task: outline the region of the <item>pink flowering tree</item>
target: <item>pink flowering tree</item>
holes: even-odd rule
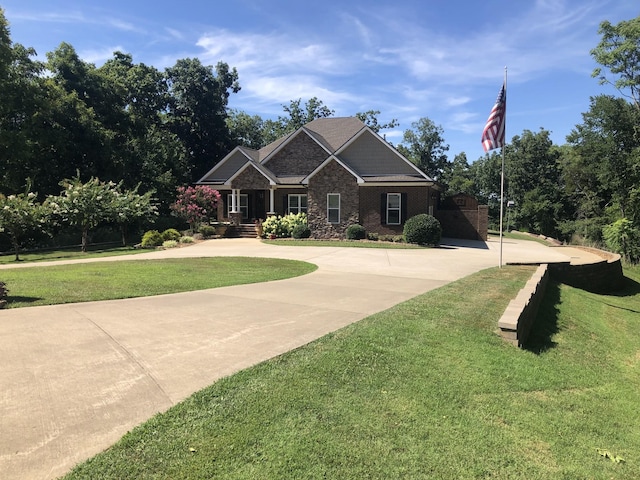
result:
[[[175,216],[183,219],[188,222],[192,231],[195,231],[199,225],[205,222],[209,222],[216,212],[218,203],[221,197],[218,191],[207,186],[178,187],[178,194],[175,203],[170,206]]]

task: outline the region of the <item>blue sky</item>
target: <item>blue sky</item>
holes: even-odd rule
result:
[[[507,138],[521,134],[525,129],[538,131],[541,127],[551,131],[554,143],[561,144],[589,107],[589,96],[617,93],[613,88],[599,85],[590,75],[596,65],[588,52],[599,42],[598,27],[603,19],[615,23],[640,16],[638,0],[394,0],[328,0],[316,2],[281,0],[172,1],[108,0],[0,0],[10,27],[12,41],[35,48],[41,58],[64,41],[72,44],[83,59],[99,66],[117,50],[132,54],[135,63],[143,63],[163,69],[181,58],[196,57],[209,66],[222,60],[238,70],[242,91],[230,97],[230,107],[272,119],[283,113],[282,106],[295,99],[317,97],[340,117],[368,110],[380,110],[379,121],[398,119],[400,126],[384,133],[393,144],[401,143],[402,133],[421,117],[428,117],[444,129],[444,141],[450,145],[449,158],[464,150],[471,163],[484,155],[479,138],[508,67],[507,110]]]

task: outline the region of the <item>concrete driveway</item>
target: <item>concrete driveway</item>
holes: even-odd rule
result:
[[[4,310],[0,314],[0,479],[51,479],[64,474],[76,464],[107,448],[132,428],[220,378],[304,344],[362,318],[477,271],[499,265],[499,242],[447,242],[439,249],[399,250],[326,247],[291,247],[267,245],[252,239],[206,241],[186,248],[146,253],[133,257],[117,257],[117,261],[147,258],[218,256],[274,257],[304,260],[318,265],[318,270],[305,276],[281,281],[135,299]],[[532,242],[505,240],[503,244],[503,263],[568,261],[567,253]]]

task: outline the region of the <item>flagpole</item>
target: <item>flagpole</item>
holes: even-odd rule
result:
[[[500,233],[499,240],[500,238],[499,257],[499,268],[502,268],[503,262],[503,223],[504,201],[505,166],[505,158],[506,134],[506,107],[503,120],[504,124],[504,143],[501,148],[502,154],[501,177],[500,209]],[[504,70],[504,93],[506,99],[507,85],[507,68],[505,65]]]

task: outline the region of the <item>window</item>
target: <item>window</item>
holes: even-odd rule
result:
[[[307,213],[307,194],[293,194],[288,196],[288,212],[296,214],[299,213]]]
[[[387,193],[386,216],[386,223],[390,225],[401,225],[401,194],[397,193]]]
[[[333,193],[329,193],[327,196],[327,222],[335,224],[340,223],[340,194]]]
[[[238,211],[242,213],[242,218],[247,220],[249,216],[248,213],[248,194],[240,194],[240,198],[239,205],[237,205]],[[229,217],[232,210],[232,195],[228,193],[227,200],[227,213]]]

